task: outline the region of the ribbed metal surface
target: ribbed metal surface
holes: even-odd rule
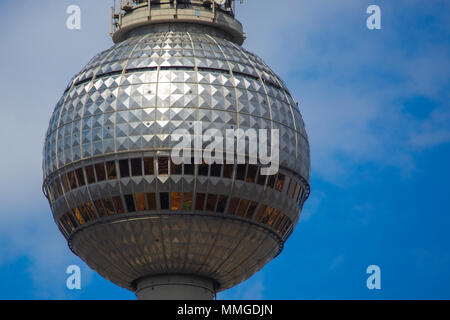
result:
[[[177,128],[191,129],[189,123],[197,120],[203,122],[203,128],[241,128],[280,129],[280,164],[296,171],[308,181],[310,165],[309,148],[304,124],[299,109],[281,81],[259,58],[228,41],[206,35],[170,32],[145,35],[131,38],[98,55],[70,83],[66,92],[57,105],[51,119],[45,145],[44,171],[46,177],[57,169],[79,160],[122,151],[171,148],[175,143],[170,141],[170,133]]]
[[[138,279],[151,275],[174,274],[193,274],[213,279],[220,284],[220,291],[231,287],[243,281],[259,270],[275,256],[279,249],[279,239],[266,230],[245,222],[221,219],[210,216],[167,216],[138,218],[111,223],[92,226],[76,235],[73,241],[74,252],[81,256],[85,262],[101,275],[120,286],[133,290],[132,284]]]

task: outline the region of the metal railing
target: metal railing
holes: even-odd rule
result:
[[[234,17],[234,0],[226,0],[223,5],[218,4],[218,2],[213,0],[119,0],[118,7],[116,11],[116,0],[114,0],[114,5],[111,9],[111,35],[113,34],[122,27],[123,17],[137,9],[139,9],[147,7],[148,11],[148,19],[151,20],[152,14],[152,10],[165,9],[174,9],[176,13],[180,9],[197,9],[201,11],[208,11],[215,16],[215,12],[218,11],[222,12]]]

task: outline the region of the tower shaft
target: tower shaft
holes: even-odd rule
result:
[[[213,280],[193,275],[159,275],[145,278],[137,281],[137,286],[136,295],[139,300],[213,300],[216,295],[216,286]]]

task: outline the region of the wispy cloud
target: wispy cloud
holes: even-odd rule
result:
[[[27,213],[19,214],[5,219],[4,213],[0,225],[0,243],[1,247],[0,262],[0,268],[12,263],[17,260],[25,256],[28,262],[26,267],[31,281],[29,288],[35,288],[31,293],[35,299],[68,299],[73,298],[73,292],[68,291],[66,287],[66,280],[68,276],[65,272],[67,267],[72,264],[79,264],[82,269],[82,279],[83,285],[88,286],[92,278],[93,272],[71,253],[67,246],[66,242],[54,224],[49,209],[45,206],[34,205],[36,206],[29,206],[28,210],[33,211],[34,215]]]
[[[449,79],[448,75],[450,50],[448,42],[441,40],[449,37],[449,23],[444,9],[449,7],[448,2],[442,1],[427,2],[419,1],[376,1],[382,8],[382,31],[370,31],[365,28],[366,10],[371,1],[347,0],[337,2],[332,0],[308,1],[287,0],[277,9],[260,1],[247,3],[241,14],[251,21],[247,25],[249,36],[248,46],[263,57],[288,83],[294,96],[299,100],[309,134],[312,152],[313,173],[329,181],[343,183],[354,178],[355,164],[372,163],[381,166],[393,166],[406,173],[415,169],[414,154],[418,151],[450,142],[450,126],[446,120],[449,112]],[[430,108],[428,117],[413,118],[404,106],[406,100],[423,96],[434,101],[434,105],[419,105],[414,108]],[[399,18],[410,20],[406,22],[399,23]],[[265,25],[258,21],[271,21]],[[421,27],[411,28],[419,23]]]
[[[340,256],[335,257],[332,261],[329,267],[330,272],[331,271],[334,271],[342,265],[345,259],[343,255],[338,255]]]
[[[265,298],[264,294],[266,289],[264,282],[264,272],[261,271],[248,280],[229,291],[224,292],[219,294],[218,297],[221,300],[264,300]]]

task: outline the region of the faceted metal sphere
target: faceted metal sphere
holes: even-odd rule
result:
[[[127,289],[136,290],[136,282],[144,277],[163,274],[191,274],[214,280],[217,291],[225,290],[247,279],[280,253],[285,242],[297,224],[303,205],[309,194],[310,159],[308,139],[298,106],[283,83],[261,59],[214,32],[197,32],[194,27],[191,32],[156,32],[135,35],[96,56],[70,83],[54,110],[46,137],[44,152],[44,191],[49,200],[55,221],[74,252],[102,276]],[[170,150],[177,142],[171,141],[170,133],[181,127],[192,131],[194,121],[202,121],[204,131],[213,127],[224,133],[226,129],[280,129],[280,172],[273,176],[260,175],[260,165],[207,164],[197,165],[171,163]]]

